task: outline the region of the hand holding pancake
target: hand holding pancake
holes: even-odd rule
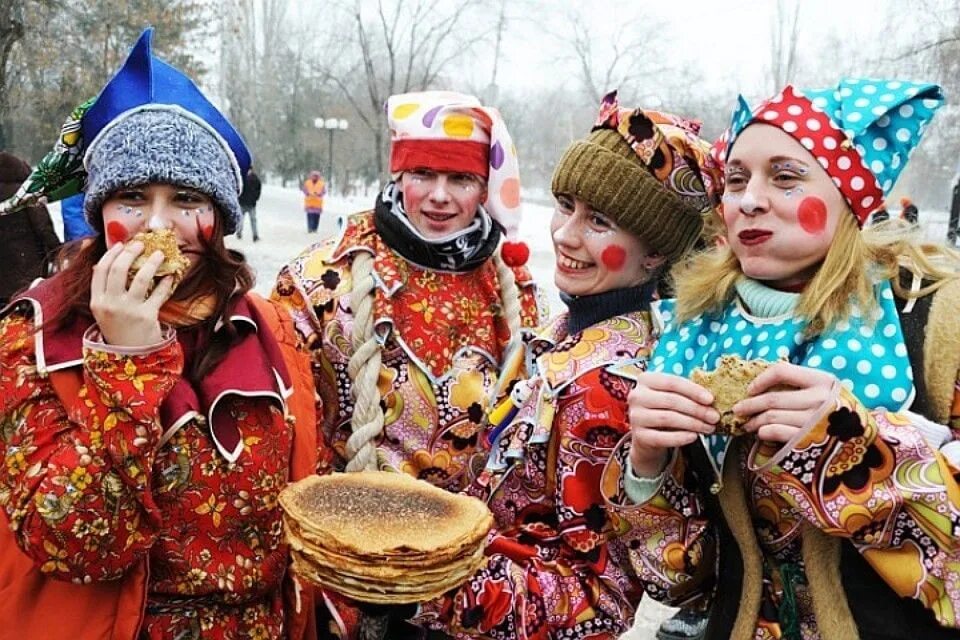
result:
[[[785,362],[777,362],[766,368],[749,384],[746,397],[732,406],[735,414],[749,417],[743,425],[744,432],[755,433],[760,440],[787,443],[821,413],[825,407],[835,402],[839,391],[839,382],[835,376],[818,370]]]
[[[666,460],[669,449],[693,443],[699,435],[713,433],[720,414],[710,405],[714,400],[713,395],[701,385],[681,377],[669,374],[648,372],[638,376],[637,384],[628,397],[631,432],[631,463],[633,471],[638,477],[653,477],[661,471]]]
[[[177,248],[175,239],[151,237],[155,234],[138,234],[127,244],[118,243],[106,252],[94,268],[91,283],[90,309],[104,338],[109,344],[119,346],[149,346],[161,342],[162,334],[158,318],[160,309],[185,271],[186,262]],[[154,279],[163,276],[159,283]]]

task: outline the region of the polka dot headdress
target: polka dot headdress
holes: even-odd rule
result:
[[[892,188],[903,169],[912,150],[918,145],[927,125],[945,99],[938,85],[894,80],[842,79],[836,87],[817,90],[799,90],[789,85],[778,94],[752,110],[741,95],[735,109],[730,127],[714,146],[713,152],[719,161],[724,163],[738,135],[748,125],[759,122],[776,126],[794,138],[811,153],[831,177],[850,207],[861,226]]]
[[[503,260],[512,266],[524,264],[529,255],[529,249],[516,239],[521,215],[519,169],[517,155],[512,139],[498,110],[481,104],[476,97],[455,92],[428,91],[394,95],[388,99],[386,109],[392,139],[390,169],[393,174],[422,167],[437,171],[460,172],[476,174],[487,180],[487,199],[484,205],[489,214],[504,228],[506,239],[502,248]]]

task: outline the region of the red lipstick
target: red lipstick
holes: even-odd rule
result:
[[[738,238],[743,245],[750,246],[758,245],[764,243],[772,237],[773,233],[772,231],[761,229],[748,229],[738,233]]]

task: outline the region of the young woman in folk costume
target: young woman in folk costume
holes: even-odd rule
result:
[[[518,164],[511,138],[497,110],[483,106],[474,97],[450,92],[424,92],[390,96],[386,106],[392,141],[390,168],[394,176],[378,197],[374,209],[349,217],[341,235],[311,247],[280,272],[273,297],[291,311],[301,339],[312,352],[322,428],[335,452],[335,470],[385,469],[406,473],[454,492],[465,488],[486,459],[488,451],[481,437],[487,400],[496,383],[506,354],[540,323],[535,288],[524,264],[530,251],[515,239],[520,214]],[[337,633],[350,636],[349,612],[340,612]]]
[[[442,599],[424,604],[414,621],[460,638],[615,638],[628,629],[642,591],[615,523],[607,515],[600,487],[600,475],[616,443],[629,432],[627,397],[635,372],[643,370],[655,340],[648,311],[660,272],[683,255],[700,236],[704,215],[713,210],[708,188],[720,175],[710,176],[709,146],[696,136],[700,125],[669,114],[620,108],[615,92],[604,98],[598,122],[589,136],[571,144],[559,161],[551,185],[557,202],[550,229],[556,254],[555,282],[569,310],[553,320],[529,346],[537,375],[515,384],[509,396],[492,412],[492,453],[487,467],[467,492],[487,501],[496,517],[496,530],[488,548],[489,564],[465,584]],[[516,353],[501,384],[512,384],[526,354]]]
[[[238,195],[250,156],[240,136],[185,75],[151,55],[151,30],[144,32],[123,66],[97,97],[73,112],[54,151],[4,209],[13,209],[46,194],[62,195],[85,182],[85,216],[98,233],[60,273],[23,293],[3,311],[0,329],[0,446],[6,465],[0,476],[0,497],[6,522],[0,531],[0,611],[5,637],[55,638],[300,638],[314,635],[310,594],[284,602],[287,561],[277,496],[288,480],[316,472],[319,451],[309,359],[297,350],[295,332],[286,312],[249,292],[254,278],[242,255],[224,248],[224,236],[234,232],[241,217]],[[171,230],[190,267],[174,291],[170,276],[154,279],[164,255],[154,251],[139,269],[131,266],[145,246],[133,234],[149,230]]]
[[[629,525],[633,562],[649,593],[669,603],[712,595],[714,601],[706,638],[958,638],[960,495],[951,454],[958,413],[956,385],[960,355],[960,287],[955,254],[890,233],[858,229],[890,189],[943,98],[938,86],[897,81],[845,80],[830,89],[800,91],[790,86],[752,111],[742,99],[727,135],[715,148],[726,169],[722,212],[728,242],[693,259],[676,272],[677,302],[663,305],[664,332],[652,359],[654,371],[641,376],[629,402],[632,432],[606,469],[604,486],[617,517]],[[745,437],[713,435],[718,416],[709,391],[687,379],[694,367],[712,370],[723,353],[776,362],[754,380],[733,412],[747,418]]]

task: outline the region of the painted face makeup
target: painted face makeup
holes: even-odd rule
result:
[[[609,270],[616,272],[621,270],[625,264],[627,255],[625,249],[618,245],[614,244],[605,248],[601,254],[601,261]]]
[[[129,236],[127,227],[118,221],[112,220],[105,225],[105,229],[107,237],[108,244],[111,245],[118,243],[125,242]]]
[[[735,141],[728,160],[723,211],[729,245],[737,257],[745,274],[776,287],[794,288],[811,279],[828,252],[841,216],[851,215],[842,196],[830,177],[802,145],[780,129],[769,125],[755,124],[746,128]],[[739,196],[739,201],[726,196]]]
[[[196,262],[205,250],[202,240],[213,237],[216,214],[215,207],[208,196],[192,189],[164,184],[152,183],[147,185],[118,190],[105,201],[102,210],[107,247],[126,241],[140,231],[170,229],[176,233],[181,250],[192,262]]]
[[[797,219],[802,229],[808,233],[813,234],[822,234],[826,228],[828,216],[827,215],[827,207],[823,200],[815,196],[811,196],[803,199],[800,203],[797,209]]]
[[[551,223],[551,231],[556,257],[555,284],[562,292],[574,296],[594,295],[617,289],[639,285],[650,278],[650,270],[644,266],[646,262],[652,269],[664,260],[654,257],[641,239],[620,227],[605,215],[592,209],[586,202],[563,194],[557,194],[554,214]]]
[[[438,172],[427,169],[420,169],[403,173],[400,182],[405,210],[409,219],[413,225],[424,237],[434,239],[443,238],[467,228],[476,217],[478,207],[486,198],[486,186],[484,180],[472,174],[464,173]]]

